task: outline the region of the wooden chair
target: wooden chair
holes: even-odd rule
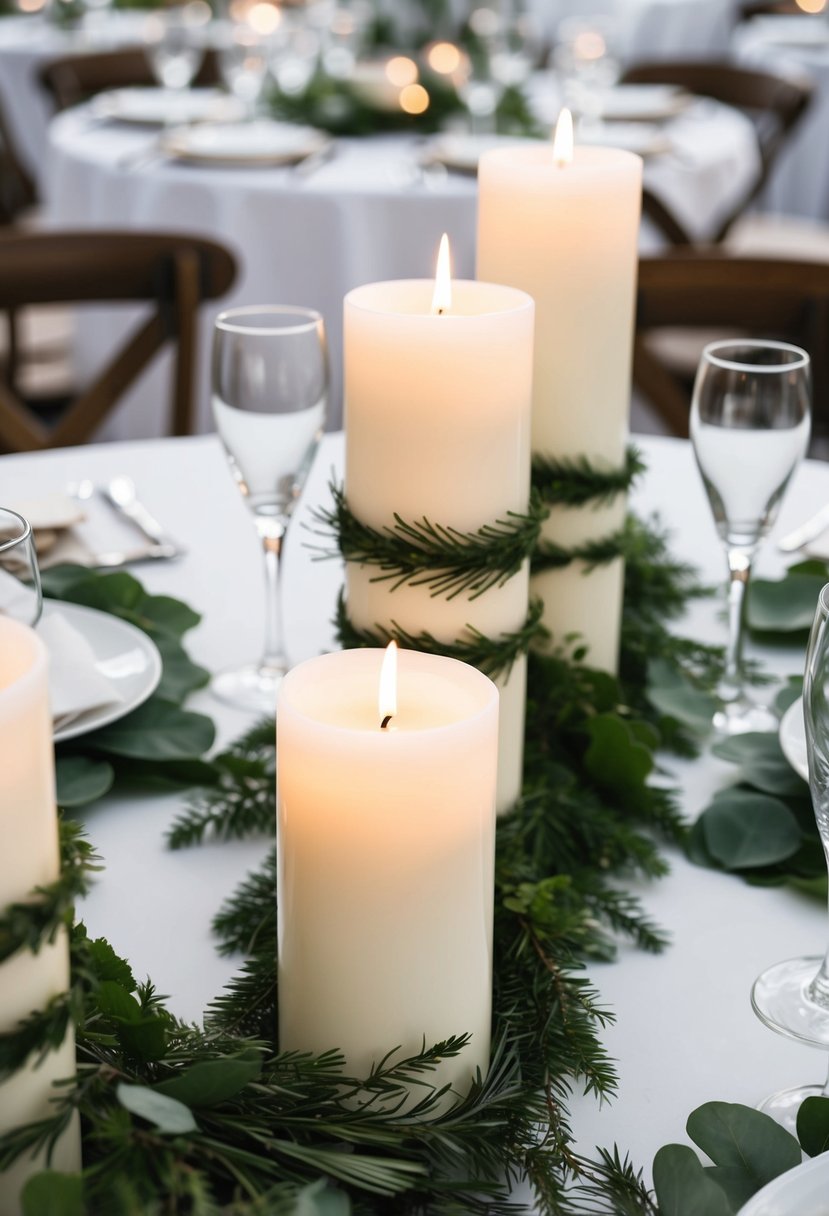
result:
[[[72,55],[49,61],[41,67],[39,77],[41,84],[51,98],[57,112],[87,100],[98,93],[115,88],[156,85],[156,81],[143,49],[138,46],[114,51]],[[216,53],[209,49],[206,53],[194,82],[197,86],[214,86],[220,82]]]
[[[829,264],[750,258],[732,258],[723,253],[703,254],[679,251],[665,257],[640,259],[639,270],[633,373],[634,385],[674,435],[688,437],[692,380],[676,374],[676,370],[661,360],[649,339],[666,327],[700,332],[700,350],[714,329],[738,336],[762,337],[788,341],[804,348],[811,356],[813,387],[813,436],[829,435]]]
[[[143,302],[152,308],[149,317],[141,321],[90,386],[68,401],[58,403],[54,422],[50,426],[38,413],[36,403],[25,400],[13,385],[0,384],[0,449],[20,451],[76,444],[86,441],[123,394],[167,341],[175,342],[169,432],[180,436],[191,432],[193,419],[193,388],[199,305],[226,293],[235,279],[235,261],[231,254],[217,243],[185,235],[140,234],[132,232],[0,234],[0,309],[61,303]]]
[[[761,163],[760,174],[709,240],[720,243],[735,223],[763,189],[779,152],[810,104],[814,90],[811,80],[803,76],[775,74],[722,62],[655,62],[633,66],[622,77],[624,83],[657,83],[677,85],[696,95],[712,98],[742,111],[752,120],[757,134]],[[689,245],[695,242],[672,212],[646,188],[643,192],[643,210],[673,245]]]

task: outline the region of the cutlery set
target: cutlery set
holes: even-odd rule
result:
[[[81,502],[89,501],[96,494],[114,510],[117,515],[126,520],[140,533],[146,543],[139,547],[93,553],[90,565],[97,568],[114,568],[140,561],[172,559],[183,555],[186,549],[173,539],[139,499],[132,479],[120,474],[101,486],[96,486],[89,478],[71,485],[66,489],[70,496]]]

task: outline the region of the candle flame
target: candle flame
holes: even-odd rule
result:
[[[392,640],[387,646],[381,666],[379,686],[378,705],[381,721],[381,728],[386,729],[391,718],[397,714],[397,655],[398,647],[396,641]]]
[[[452,304],[450,258],[448,236],[444,233],[440,242],[436,269],[435,286],[432,301],[432,314],[441,315],[449,310]]]
[[[573,159],[573,147],[574,143],[572,114],[566,107],[561,110],[555,129],[553,144],[553,159],[556,167],[563,167],[571,163]]]

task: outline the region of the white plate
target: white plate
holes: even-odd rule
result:
[[[530,141],[522,138],[500,135],[445,134],[427,142],[420,157],[422,164],[442,164],[447,168],[457,172],[476,174],[480,157],[483,153],[492,149],[529,143],[537,145],[539,141]]]
[[[829,1153],[823,1153],[786,1172],[770,1182],[753,1196],[739,1211],[739,1216],[829,1216]]]
[[[684,111],[693,100],[692,95],[678,86],[666,84],[641,84],[634,83],[616,86],[606,91],[601,98],[600,116],[606,121],[635,122],[653,122],[671,119]]]
[[[55,743],[70,739],[100,728],[126,715],[147,700],[157,687],[162,673],[162,662],[157,647],[145,633],[126,621],[92,608],[63,602],[44,600],[43,612],[45,617],[52,613],[60,613],[72,627],[82,635],[94,652],[97,670],[113,683],[123,699],[120,703],[84,714],[53,735]]]
[[[224,165],[277,165],[294,164],[328,146],[329,138],[325,133],[310,127],[263,120],[240,124],[208,124],[172,131],[164,137],[163,146],[168,155],[197,164]]]
[[[673,150],[671,141],[662,128],[654,124],[613,122],[580,130],[576,143],[616,148],[632,152],[644,157],[663,155]]]
[[[162,126],[211,121],[230,122],[243,118],[244,109],[240,101],[215,89],[197,89],[181,90],[147,87],[117,89],[99,94],[90,104],[91,113],[97,118],[148,126]]]
[[[800,696],[786,711],[781,720],[779,730],[779,741],[785,757],[794,769],[803,779],[808,781],[808,765],[805,730],[803,715],[803,700]],[[829,1216],[829,1202],[827,1202],[826,1212]]]

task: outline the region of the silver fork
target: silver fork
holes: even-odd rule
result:
[[[132,523],[150,543],[154,556],[170,558],[184,554],[184,548],[173,539],[138,498],[134,482],[127,475],[119,475],[100,488],[100,492],[113,508]]]

